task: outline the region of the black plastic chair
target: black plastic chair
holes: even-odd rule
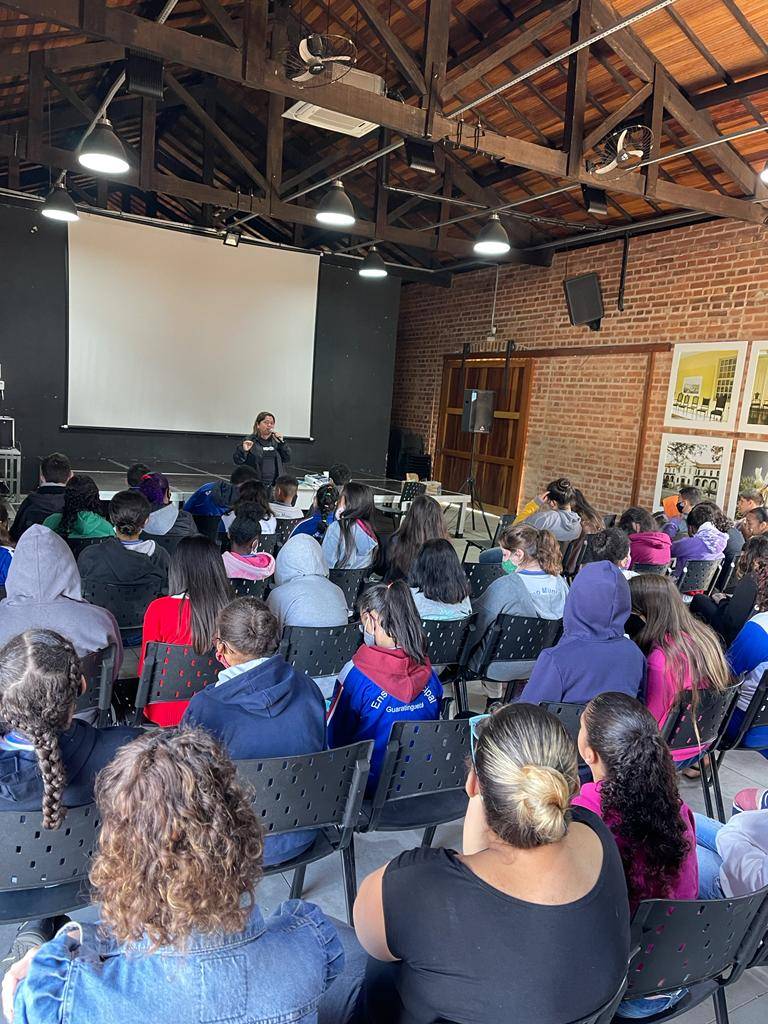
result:
[[[677,583],[679,590],[683,593],[703,592],[707,594],[711,592],[722,567],[722,558],[710,561],[702,560],[689,560],[684,566],[680,577]]]
[[[282,657],[298,671],[302,671],[313,677],[334,676],[340,672],[360,646],[362,639],[358,623],[351,623],[343,626],[331,627],[286,627],[283,632],[279,650]]]
[[[275,532],[275,550],[278,552],[290,537],[292,532],[295,527],[301,520],[297,519],[277,518]]]
[[[148,583],[128,584],[105,583],[87,578],[82,581],[83,597],[92,604],[105,608],[113,614],[124,638],[129,634],[135,634],[141,631],[145,612],[150,603],[162,594],[164,587],[159,578]]]
[[[221,516],[217,516],[197,515],[193,514],[194,521],[200,534],[218,544],[222,526],[222,521]]]
[[[110,537],[96,537],[94,538],[67,538],[66,542],[70,549],[76,561],[83,550],[95,544],[103,543],[106,540],[113,539]]]
[[[739,694],[740,684],[734,684],[721,692],[709,689],[696,690],[697,704],[695,716],[692,712],[692,694],[690,690],[684,691],[676,709],[670,710],[662,728],[662,733],[672,752],[691,747],[699,747],[697,758],[703,795],[708,816],[713,817],[711,786],[714,794],[718,820],[726,822],[717,762],[714,755],[725,733]],[[707,753],[713,754],[706,763],[703,759]]]
[[[427,641],[427,653],[432,665],[439,665],[445,667],[462,665],[463,659],[469,638],[474,630],[474,623],[476,616],[472,615],[461,619],[447,620],[423,619],[421,625]]]
[[[767,889],[742,897],[717,900],[651,900],[640,903],[632,922],[632,946],[625,999],[644,998],[686,989],[686,994],[669,1010],[645,1019],[657,1022],[672,1020],[712,997],[718,1024],[727,1024],[728,1016],[725,989],[739,978],[752,959],[765,929],[768,912]]]
[[[156,545],[164,550],[172,557],[179,543],[183,539],[183,535],[161,535],[145,533],[141,533],[141,539],[154,541]]]
[[[269,580],[253,580],[238,578],[230,578],[230,583],[233,590],[237,597],[251,597],[258,598],[263,600],[266,596],[269,585]]]
[[[468,802],[465,790],[467,761],[470,756],[470,720],[465,719],[396,722],[392,727],[375,792],[370,800],[364,804],[356,832],[393,831],[424,829],[421,846],[430,846],[438,825],[464,818]]]
[[[505,573],[501,563],[490,563],[464,564],[464,570],[470,585],[472,599],[478,599],[496,579],[503,577]]]
[[[360,569],[354,569],[334,568],[329,570],[329,579],[344,592],[348,609],[354,613],[358,598],[372,573],[372,567]]]
[[[77,699],[76,712],[80,712],[98,709],[97,726],[102,729],[108,725],[112,696],[116,651],[115,647],[111,645],[98,651],[89,653],[80,659],[82,673],[86,680],[86,691]]]
[[[639,574],[649,574],[666,575],[669,573],[671,566],[671,562],[661,564],[637,563],[631,566],[632,570]]]
[[[236,762],[239,775],[254,789],[252,801],[265,837],[312,829],[320,832],[310,848],[289,861],[266,868],[265,874],[293,872],[290,898],[301,899],[307,865],[337,852],[341,854],[348,922],[352,925],[352,910],[356,894],[355,858],[349,856],[355,826],[359,817],[369,772],[373,741],[363,741],[348,746],[313,754]]]
[[[544,702],[540,702],[540,706],[543,707],[559,719],[573,741],[576,744],[580,728],[581,715],[587,703]]]
[[[216,682],[221,667],[213,651],[199,655],[191,645],[175,645],[153,642],[148,644],[136,695],[134,725],[141,725],[143,709],[150,703],[187,701],[208,685]]]
[[[498,541],[503,530],[509,525],[513,523],[516,518],[515,513],[510,513],[501,515],[492,539],[467,540],[462,558],[462,563],[466,563],[467,554],[472,546],[482,551],[487,550],[497,545]]]
[[[259,550],[269,554],[274,555],[276,551],[277,541],[275,534],[262,534],[259,541]]]
[[[100,823],[98,809],[95,804],[68,809],[62,827],[57,830],[43,829],[41,811],[0,811],[0,922],[6,924],[39,918],[50,918],[88,906],[90,902],[88,875],[92,855],[96,845]]]
[[[768,669],[763,674],[749,703],[737,732],[730,738],[724,734],[718,745],[719,754],[718,759],[718,767],[722,762],[724,755],[727,751],[735,749],[761,749],[745,745],[744,740],[751,729],[758,727],[768,727]]]
[[[616,522],[618,517],[618,513],[608,513],[603,515],[603,520],[605,528],[610,528],[616,525]]]
[[[379,505],[378,510],[384,517],[393,521],[395,528],[399,527],[402,518],[407,510],[407,506],[416,498],[426,493],[427,488],[427,484],[419,481],[404,481],[401,488],[400,498],[389,507]]]

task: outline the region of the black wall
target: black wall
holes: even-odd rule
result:
[[[237,436],[81,429],[65,430],[67,306],[66,226],[47,222],[37,210],[0,206],[0,360],[7,398],[0,406],[0,414],[16,418],[16,436],[22,450],[24,489],[35,486],[38,458],[49,451],[61,450],[77,461],[111,458],[123,463],[178,460],[193,465],[214,462],[230,463]],[[387,450],[399,299],[400,280],[392,275],[381,281],[360,280],[355,269],[321,263],[315,341],[312,426],[313,443],[293,443],[294,463],[299,466],[326,468],[335,461],[345,461],[357,472],[383,474]],[[242,409],[243,434],[249,431],[257,409]],[[226,369],[223,365],[220,387],[226,387]],[[272,402],[279,421],[279,395]]]

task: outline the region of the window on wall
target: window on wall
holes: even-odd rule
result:
[[[715,393],[717,398],[723,396],[728,397],[731,395],[735,378],[737,360],[736,356],[729,356],[718,361]]]

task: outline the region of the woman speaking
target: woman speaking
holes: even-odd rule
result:
[[[233,460],[235,464],[246,464],[254,468],[260,473],[262,482],[270,488],[283,472],[284,465],[291,461],[291,452],[282,435],[274,431],[275,417],[271,412],[263,411],[258,413],[253,428],[253,433],[243,440],[234,451]]]

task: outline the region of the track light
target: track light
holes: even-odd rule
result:
[[[385,263],[379,253],[375,245],[372,245],[367,255],[360,265],[358,271],[359,276],[366,278],[383,278],[388,276],[388,271]]]
[[[48,219],[67,222],[73,222],[79,220],[79,215],[74,202],[61,181],[53,187],[45,199],[41,212]]]
[[[104,115],[96,124],[93,130],[83,142],[78,158],[79,163],[88,169],[98,173],[111,174],[121,174],[128,171],[129,167],[124,148],[114,130],[110,121]]]
[[[487,256],[504,255],[510,251],[511,247],[507,233],[496,213],[492,213],[475,241],[473,249],[476,254]]]
[[[236,247],[240,244],[241,233],[236,229],[227,229],[223,239],[223,245],[231,247]]]
[[[587,212],[596,216],[607,216],[608,212],[607,201],[607,193],[603,190],[590,185],[582,184],[581,188],[584,202]]]
[[[760,173],[760,179],[764,184],[768,184],[768,160],[763,169]]]
[[[337,180],[332,183],[316,211],[315,219],[320,223],[332,226],[342,227],[354,224],[355,218],[354,208],[341,180]]]
[[[435,160],[435,148],[433,144],[422,141],[411,139],[406,139],[405,144],[405,149],[406,161],[409,167],[413,170],[434,175],[438,172]]]

